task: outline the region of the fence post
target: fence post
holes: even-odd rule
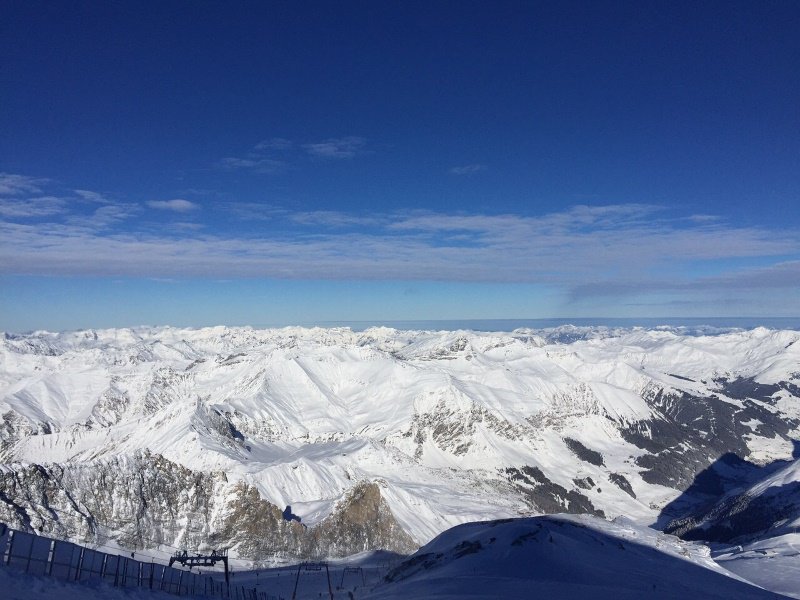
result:
[[[52,539],[50,546],[48,554],[47,563],[45,571],[49,577],[52,573],[53,564],[55,553],[55,549],[57,545],[57,541]]]
[[[121,557],[117,556],[115,572],[114,583],[114,587],[117,587],[118,583],[119,571],[120,562],[120,558]]]
[[[13,530],[9,530],[9,536],[8,541],[6,549],[6,553],[4,558],[6,565],[9,565],[11,557],[14,540],[16,536],[16,532]]]
[[[75,552],[79,549],[79,545],[73,544],[72,547],[72,551],[70,555],[69,564],[66,576],[66,580],[70,580],[74,578],[72,572],[73,568],[78,568],[74,560]]]
[[[77,581],[79,581],[81,576],[84,559],[85,548],[81,545],[80,550],[79,559],[75,579]]]
[[[33,550],[35,543],[34,545],[34,540],[32,539],[30,544],[26,567],[25,572],[28,573],[29,571],[30,564],[32,559]]]

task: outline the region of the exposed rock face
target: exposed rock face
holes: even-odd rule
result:
[[[0,471],[0,520],[15,528],[91,544],[113,539],[121,545],[135,550],[160,546],[175,548],[229,547],[239,557],[256,561],[277,556],[291,558],[315,558],[343,556],[366,550],[382,549],[409,554],[417,545],[398,524],[381,494],[378,483],[358,482],[327,518],[314,527],[308,528],[295,521],[285,521],[278,507],[262,499],[255,488],[242,482],[229,483],[223,472],[196,472],[171,462],[158,455],[143,453],[129,459],[118,459],[65,468],[55,465],[12,465]]]
[[[479,426],[507,439],[533,434],[533,427],[513,424],[494,415],[483,407],[472,402],[467,409],[455,409],[447,406],[444,401],[440,401],[430,412],[415,415],[407,435],[412,436],[416,445],[415,456],[418,459],[422,457],[424,444],[428,439],[438,448],[455,456],[463,456],[472,448],[474,435]]]
[[[222,508],[224,515],[220,528],[211,538],[214,544],[222,546],[233,546],[236,542],[236,552],[240,557],[252,560],[258,560],[272,556],[293,557],[304,557],[306,530],[303,525],[295,521],[287,521],[283,519],[281,510],[276,506],[262,499],[255,488],[240,482],[234,485],[232,496]]]
[[[400,527],[394,518],[388,505],[381,495],[379,483],[374,482],[361,482],[352,488],[331,515],[310,531],[311,544],[306,550],[306,554],[313,556],[344,556],[377,548],[384,548],[405,554],[415,551],[418,547],[408,534]]]

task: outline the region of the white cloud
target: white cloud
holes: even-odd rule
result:
[[[172,211],[177,212],[189,212],[197,209],[198,205],[190,201],[183,199],[173,199],[169,200],[155,200],[146,202],[147,206],[155,209]]]
[[[245,158],[235,157],[225,157],[219,163],[220,167],[230,170],[241,169],[251,170],[258,173],[274,173],[281,170],[287,166],[285,162],[268,158],[260,157],[249,157]]]
[[[41,193],[41,189],[48,181],[47,179],[37,178],[16,174],[0,173],[0,195],[36,194]]]
[[[178,222],[170,225],[177,230],[190,231],[199,231],[205,227],[203,224],[190,222]]]
[[[318,142],[298,144],[289,139],[277,137],[262,140],[243,156],[230,156],[222,158],[217,164],[219,168],[230,170],[248,170],[255,173],[270,174],[282,171],[309,158],[320,159],[348,159],[367,152],[365,139],[357,136],[347,136],[339,138],[331,138]]]
[[[712,297],[733,303],[746,296],[751,307],[762,301],[789,302],[800,290],[800,231],[732,226],[716,215],[694,214],[674,216],[662,207],[647,204],[581,205],[542,215],[440,213],[420,211],[395,213],[357,214],[338,211],[292,211],[269,204],[231,203],[209,206],[217,215],[250,220],[247,236],[237,233],[213,235],[185,215],[167,228],[132,220],[145,206],[108,200],[104,195],[88,190],[64,191],[48,180],[0,173],[0,273],[31,274],[163,277],[264,277],[313,279],[416,280],[542,283],[562,291],[565,297],[578,302],[617,298],[640,304],[676,301],[702,302]],[[364,150],[362,138],[341,138],[295,148],[295,159],[305,155],[344,159]],[[229,168],[274,170],[285,163],[262,156],[226,159]],[[145,202],[149,209],[187,215],[201,207],[183,198]]]
[[[259,151],[281,151],[289,149],[293,146],[293,142],[287,139],[278,137],[274,137],[262,141],[255,145],[254,150]]]
[[[100,193],[85,189],[59,190],[57,185],[49,179],[30,177],[0,173],[0,196],[6,194],[5,198],[0,197],[0,217],[9,219],[48,218],[78,228],[93,230],[104,230],[128,218],[137,212],[139,207],[135,204],[118,202],[110,200]],[[58,194],[38,195],[44,187],[49,191],[57,190]]]
[[[103,204],[88,215],[80,215],[74,214],[69,216],[66,221],[70,225],[89,229],[90,230],[106,230],[122,222],[135,215],[141,209],[138,205],[127,203]]]
[[[97,203],[102,204],[106,204],[112,202],[101,194],[93,191],[87,190],[77,189],[73,190],[75,194],[85,201]]]
[[[467,165],[453,167],[448,171],[452,174],[459,175],[467,175],[476,173],[481,171],[486,170],[486,166],[482,164],[471,164]]]
[[[264,221],[272,220],[288,213],[285,209],[269,204],[264,203],[246,202],[231,202],[223,205],[229,214],[237,219]]]
[[[66,211],[66,201],[62,198],[50,196],[38,197],[21,199],[17,198],[11,199],[0,199],[0,216],[11,218],[32,218],[56,215]]]
[[[309,155],[320,158],[339,159],[351,158],[364,151],[364,147],[366,143],[366,139],[356,136],[349,136],[340,138],[331,138],[320,142],[304,144],[303,147]]]
[[[221,235],[134,231],[123,233],[104,233],[72,223],[33,226],[19,223],[2,223],[0,231],[0,273],[166,277],[262,277],[320,279],[432,280],[541,283],[571,292],[574,299],[612,295],[633,296],[667,290],[690,290],[694,285],[705,290],[794,289],[800,288],[800,231],[727,226],[722,222],[695,224],[686,219],[667,219],[657,206],[637,205],[583,206],[539,216],[501,215],[467,215],[432,213],[357,215],[325,211],[293,212],[267,207],[245,206],[246,210],[269,213],[262,235]],[[719,261],[734,261],[752,257],[767,265],[757,270],[732,270],[724,276],[711,277],[692,274],[695,264],[713,266]],[[281,220],[309,226],[309,230],[280,227]]]
[[[380,218],[376,216],[360,216],[338,211],[309,211],[307,212],[296,212],[288,215],[291,221],[298,224],[311,226],[318,225],[330,227],[367,226],[375,225],[381,222]]]

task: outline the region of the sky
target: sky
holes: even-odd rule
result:
[[[800,3],[787,2],[443,2],[48,2],[5,0],[0,25],[0,329],[13,332],[141,325],[281,325],[339,321],[600,317],[799,316],[800,308]]]

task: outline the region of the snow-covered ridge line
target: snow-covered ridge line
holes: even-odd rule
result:
[[[759,327],[751,329],[710,325],[667,325],[626,327],[597,325],[574,325],[567,323],[559,326],[538,328],[524,327],[508,330],[493,331],[464,329],[453,330],[443,329],[402,329],[386,326],[374,326],[355,330],[348,326],[329,327],[313,326],[293,326],[262,328],[247,326],[211,326],[203,327],[147,326],[56,331],[38,330],[28,333],[0,332],[3,339],[10,340],[36,339],[61,342],[78,345],[91,345],[98,343],[134,344],[158,339],[187,337],[201,339],[211,337],[235,339],[269,339],[283,337],[315,338],[320,339],[325,338],[341,340],[416,336],[426,334],[449,332],[468,333],[478,335],[496,335],[518,337],[528,335],[536,336],[553,343],[570,343],[576,340],[609,337],[618,337],[634,331],[668,332],[683,336],[713,336],[759,330],[780,331],[766,327]]]
[[[609,522],[588,516],[555,515],[543,517],[465,524],[445,532],[389,572],[385,582],[375,588],[368,598],[386,600],[409,598],[447,599],[460,597],[481,598],[515,598],[538,597],[573,599],[589,597],[604,600],[617,600],[621,598],[649,598],[671,600],[677,598],[778,598],[782,597],[759,588],[723,569],[710,558],[708,547],[689,543],[639,526],[627,520]]]

